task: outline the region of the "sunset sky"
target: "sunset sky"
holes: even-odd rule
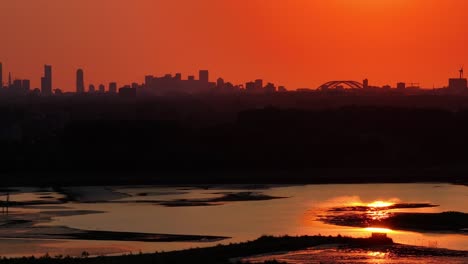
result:
[[[44,63],[54,66],[54,89],[75,90],[75,73],[78,68],[84,68],[86,84],[100,84],[115,80],[120,84],[143,81],[146,74],[182,73],[184,77],[197,73],[198,69],[210,69],[212,81],[221,76],[235,84],[260,78],[292,89],[306,87],[315,88],[326,81],[348,79],[360,81],[368,77],[372,85],[394,84],[398,81],[417,82],[428,88],[446,85],[448,77],[455,77],[460,66],[468,63],[468,1],[464,0],[9,0],[0,0],[0,60],[3,64],[5,81],[10,70],[16,78],[31,79],[33,87],[39,87]]]

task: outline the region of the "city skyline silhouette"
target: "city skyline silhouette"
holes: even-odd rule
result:
[[[468,78],[465,71],[468,60],[468,0],[0,0],[0,250],[0,264],[97,264],[104,263],[179,264],[200,263],[211,264],[406,263],[465,263],[468,258]]]
[[[287,87],[269,82],[264,83],[264,79],[257,79],[239,84],[234,84],[220,77],[210,79],[210,70],[199,70],[197,78],[193,75],[188,75],[185,80],[182,73],[170,74],[165,74],[161,76],[145,75],[144,80],[136,81],[127,84],[123,84],[119,87],[117,83],[112,81],[107,84],[100,83],[96,84],[86,82],[85,71],[81,68],[76,70],[74,91],[69,86],[67,89],[53,88],[52,65],[44,65],[44,71],[40,87],[31,88],[31,80],[12,78],[11,72],[8,73],[8,82],[0,86],[2,93],[8,95],[25,95],[34,94],[47,96],[69,94],[117,94],[121,91],[140,96],[146,96],[176,94],[195,94],[222,93],[226,94],[238,92],[244,92],[252,94],[282,92],[288,91]],[[366,78],[361,82],[353,80],[338,80],[328,81],[315,88],[307,87],[290,89],[291,92],[347,93],[351,92],[360,94],[372,92],[382,94],[386,92],[396,91],[406,95],[423,94],[446,95],[468,95],[468,82],[464,75],[463,65],[458,71],[459,77],[448,79],[448,85],[429,88],[420,86],[420,83],[398,81],[392,85],[376,86]],[[3,80],[4,63],[0,62],[0,80]]]
[[[0,59],[18,79],[31,79],[31,87],[40,87],[41,65],[46,64],[54,65],[56,76],[53,88],[74,87],[74,74],[78,68],[86,69],[88,82],[93,84],[114,82],[127,84],[140,79],[145,73],[159,75],[182,72],[193,76],[200,69],[209,69],[213,76],[219,76],[238,84],[259,78],[291,88],[314,88],[329,80],[361,80],[368,77],[377,86],[392,85],[399,81],[418,83],[427,88],[442,87],[455,68],[465,63],[468,53],[464,47],[468,25],[463,12],[468,4],[462,1],[385,0],[376,2],[364,0],[351,1],[333,0],[328,2],[299,0],[291,4],[280,0],[266,1],[256,0],[226,1],[202,0],[195,3],[180,0],[172,1],[90,1],[24,0],[2,3],[3,14],[0,18],[1,24],[9,26],[0,28],[0,34],[9,38],[0,44]]]

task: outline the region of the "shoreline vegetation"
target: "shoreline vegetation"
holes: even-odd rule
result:
[[[115,264],[126,263],[139,263],[143,264],[150,263],[170,263],[174,264],[183,263],[202,263],[206,264],[215,263],[219,264],[238,263],[249,263],[242,260],[249,257],[280,252],[290,252],[308,249],[314,250],[314,247],[326,245],[334,245],[338,250],[343,249],[354,249],[374,251],[377,250],[391,253],[403,257],[443,257],[464,258],[468,257],[468,251],[460,251],[432,248],[409,246],[394,243],[392,239],[385,236],[378,235],[368,238],[355,238],[340,236],[322,236],[309,236],[293,237],[289,236],[279,237],[264,236],[256,240],[237,244],[222,245],[206,248],[196,248],[187,250],[155,253],[151,254],[143,254],[116,256],[107,256],[89,257],[88,252],[83,252],[82,257],[78,258],[74,258],[61,256],[46,256],[39,258],[32,257],[14,258],[9,259],[7,258],[0,259],[0,264],[40,264],[44,263],[51,264],[66,264],[70,263],[83,264],[92,264],[97,263],[102,264],[111,263]],[[264,263],[280,263],[273,260]]]
[[[467,153],[468,109],[449,110],[437,104],[432,107],[415,107],[421,99],[424,103],[428,98],[405,98],[405,105],[390,104],[375,105],[377,98],[363,97],[367,104],[359,103],[359,98],[341,98],[346,100],[337,106],[338,97],[332,97],[329,106],[318,107],[325,98],[319,97],[313,102],[306,100],[299,104],[295,96],[283,102],[267,98],[250,98],[243,104],[236,98],[227,98],[221,102],[216,98],[189,98],[173,101],[166,99],[112,104],[59,101],[28,102],[16,105],[0,105],[0,112],[4,121],[0,130],[0,146],[3,150],[0,186],[31,185],[38,186],[176,184],[279,183],[283,184],[344,183],[447,182],[467,185],[468,181]]]
[[[229,185],[248,185],[289,184],[293,185],[300,184],[361,184],[384,183],[447,183],[468,186],[468,168],[455,168],[449,169],[443,168],[419,168],[395,169],[389,168],[385,169],[375,168],[342,168],[338,169],[314,169],[294,171],[273,170],[233,171],[228,172],[222,171],[215,172],[211,171],[175,172],[160,171],[142,172],[136,171],[132,172],[112,171],[65,172],[61,173],[54,172],[44,173],[0,173],[2,180],[0,186],[4,189],[15,186],[27,187],[48,186],[70,187],[87,186],[126,186],[139,185],[172,186]]]

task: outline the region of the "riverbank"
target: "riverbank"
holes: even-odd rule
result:
[[[23,186],[70,186],[149,185],[211,185],[234,184],[252,185],[273,184],[344,184],[367,183],[448,183],[468,186],[468,169],[458,168],[343,168],[336,169],[318,168],[305,170],[257,170],[245,171],[241,170],[227,171],[200,171],[196,170],[190,171],[153,171],[149,172],[136,170],[132,171],[111,171],[54,172],[40,173],[35,172],[1,173],[2,181],[0,181],[0,187]]]
[[[0,239],[21,239],[44,240],[61,240],[116,241],[151,242],[162,242],[166,243],[173,242],[197,242],[201,243],[216,242],[228,239],[228,237],[219,236],[197,235],[190,235],[186,234],[182,235],[172,234],[148,233],[136,232],[124,232],[101,230],[87,230],[57,225],[50,225],[54,218],[61,217],[67,217],[88,215],[104,213],[99,211],[61,210],[50,210],[52,211],[29,212],[15,212],[11,214],[0,214]]]
[[[115,264],[126,263],[138,263],[143,264],[150,263],[154,264],[163,263],[202,263],[206,264],[215,263],[220,264],[227,263],[246,263],[245,259],[250,257],[281,252],[290,252],[307,249],[312,249],[318,246],[331,245],[338,250],[345,249],[362,250],[367,251],[392,252],[393,257],[406,257],[411,256],[416,259],[420,257],[428,258],[433,257],[440,257],[458,259],[462,259],[468,257],[468,251],[456,251],[450,250],[407,246],[394,243],[392,239],[381,236],[377,236],[369,238],[355,238],[339,236],[312,236],[292,237],[287,236],[283,237],[262,237],[254,241],[236,244],[223,245],[207,248],[199,248],[187,250],[170,252],[149,254],[125,255],[126,256],[100,257],[90,258],[85,251],[81,258],[72,258],[60,256],[45,256],[41,258],[28,258],[6,259],[0,260],[0,264],[40,264],[44,263],[57,264],[65,264],[69,263],[84,264],[100,264],[111,263]],[[267,263],[278,263],[271,260]]]
[[[362,237],[370,235],[376,227],[388,227],[382,231],[387,233],[398,243],[417,246],[440,247],[456,250],[468,250],[467,238],[461,231],[466,229],[466,187],[452,184],[385,184],[291,185],[208,185],[169,187],[153,186],[100,186],[51,188],[40,188],[18,187],[10,189],[10,212],[2,216],[3,221],[0,226],[0,256],[14,257],[51,255],[78,256],[85,250],[94,256],[131,253],[182,250],[197,247],[209,247],[219,244],[237,243],[254,239],[264,235],[280,236],[287,234],[297,236],[314,234]],[[351,221],[340,222],[341,217],[353,217]],[[448,223],[442,227],[439,215]],[[5,196],[0,196],[0,200],[5,201]],[[376,221],[367,221],[377,216]],[[407,217],[417,214],[418,218]],[[460,224],[452,225],[456,221]]]

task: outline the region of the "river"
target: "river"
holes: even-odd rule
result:
[[[164,251],[252,240],[264,235],[343,235],[357,237],[365,237],[376,231],[386,233],[398,243],[461,250],[468,250],[468,235],[444,232],[421,232],[386,229],[377,229],[334,225],[321,221],[321,216],[328,214],[331,208],[360,205],[377,207],[400,203],[421,203],[434,205],[429,207],[415,208],[397,208],[391,212],[411,212],[434,213],[452,211],[468,213],[468,187],[459,185],[443,184],[433,184],[345,184],[284,186],[280,185],[244,185],[181,187],[142,186],[126,187],[83,187],[67,188],[64,193],[57,189],[45,188],[14,188],[10,194],[10,201],[63,201],[56,204],[43,204],[13,207],[9,208],[9,216],[2,215],[2,220],[17,214],[28,214],[39,217],[46,211],[95,211],[100,213],[53,216],[50,221],[39,221],[32,226],[65,227],[88,230],[137,232],[165,234],[225,236],[231,238],[213,242],[159,242],[103,241],[56,239],[2,237],[0,232],[0,256],[61,255],[79,256],[84,250],[92,255],[107,255],[129,253]],[[206,201],[224,195],[238,193],[254,193],[276,198],[248,201],[215,201],[208,205],[190,206],[166,206],[157,201]],[[65,199],[70,192],[76,196],[73,202]]]

